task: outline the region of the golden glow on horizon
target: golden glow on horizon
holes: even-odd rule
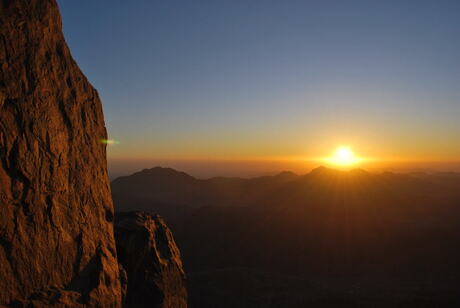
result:
[[[362,161],[362,159],[356,156],[349,146],[340,146],[335,150],[334,154],[330,157],[326,158],[326,161],[334,165],[341,166],[350,166]]]

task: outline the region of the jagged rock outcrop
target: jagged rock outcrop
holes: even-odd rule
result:
[[[113,228],[113,209],[106,168],[106,148],[99,140],[107,138],[101,104],[97,93],[84,76],[72,58],[61,31],[61,20],[55,0],[0,0],[0,306],[13,304],[17,306],[40,307],[63,306],[117,307],[121,305],[121,291]]]
[[[176,245],[171,232],[164,222],[159,216],[141,212],[129,212],[127,213],[117,213],[115,219],[115,232],[119,262],[126,271],[128,284],[125,306],[140,308],[144,307],[179,308],[187,306],[187,293],[185,285],[185,276],[179,250]]]

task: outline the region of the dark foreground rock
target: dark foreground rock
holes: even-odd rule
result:
[[[115,232],[119,262],[126,271],[128,284],[125,303],[125,307],[163,307],[178,308],[187,306],[187,293],[185,285],[185,276],[179,250],[176,245],[171,232],[162,219],[157,215],[153,215],[141,212],[131,212],[127,213],[117,213],[115,219]]]
[[[106,148],[102,140],[107,138],[101,103],[97,92],[86,79],[73,59],[63,37],[59,11],[55,0],[0,0],[0,306],[23,307],[121,307],[126,285],[125,272],[118,264],[113,227],[113,208],[106,167]],[[171,264],[181,266],[177,249],[172,251],[171,259],[161,254],[165,251],[158,239],[158,257],[147,261],[147,254],[135,264],[160,268],[160,274],[171,275],[157,280],[167,282],[176,277]],[[171,303],[176,301],[164,298],[176,290],[165,284],[161,300],[151,296],[144,298]],[[151,268],[142,269],[129,267],[135,260],[127,262],[130,273],[143,272],[152,273]],[[156,232],[170,238],[165,226],[160,224]],[[177,300],[183,299],[183,285],[179,285]]]

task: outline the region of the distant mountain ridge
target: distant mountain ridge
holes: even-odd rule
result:
[[[184,264],[190,278],[191,307],[222,307],[222,302],[241,307],[263,307],[274,301],[278,307],[373,307],[376,302],[382,307],[459,307],[460,297],[450,291],[460,289],[460,273],[458,269],[460,228],[460,174],[419,174],[373,173],[360,169],[341,171],[321,166],[302,176],[286,172],[276,175],[247,179],[222,177],[201,180],[171,169],[153,168],[111,182],[116,210],[141,209],[162,215],[171,227],[183,256]],[[305,289],[305,282],[318,286],[328,280],[328,290],[311,288]],[[253,293],[247,294],[239,288],[240,284],[246,285]],[[291,284],[288,289],[279,292],[286,283]],[[260,283],[268,287],[272,290],[260,289]]]
[[[129,176],[120,177],[111,182],[112,190],[115,206],[118,211],[139,210],[148,210],[149,206],[166,204],[180,206],[184,205],[195,207],[215,205],[230,206],[247,205],[258,196],[267,193],[266,189],[273,189],[283,184],[298,178],[299,176],[291,172],[282,172],[274,176],[263,176],[250,179],[218,177],[207,179],[198,179],[185,173],[169,168],[155,167],[137,172]],[[135,204],[135,209],[131,207]]]
[[[156,167],[140,171],[128,176],[119,177],[111,182],[114,203],[117,211],[147,210],[161,206],[187,206],[193,208],[205,206],[237,206],[258,205],[262,200],[265,204],[269,196],[278,197],[283,194],[299,195],[293,191],[304,192],[305,184],[309,188],[319,185],[316,189],[324,188],[327,194],[328,184],[334,184],[336,189],[341,187],[345,189],[354,182],[361,185],[366,185],[368,189],[378,190],[381,194],[386,190],[394,194],[408,193],[413,194],[439,194],[443,192],[449,195],[460,179],[460,174],[452,173],[447,175],[439,174],[418,174],[372,173],[358,168],[347,171],[337,170],[321,166],[304,175],[298,175],[292,172],[285,171],[272,176],[262,176],[253,178],[217,177],[206,179],[198,179],[184,172],[177,171],[171,168]],[[273,203],[271,199],[267,202]]]

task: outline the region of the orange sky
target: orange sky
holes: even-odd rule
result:
[[[312,169],[321,165],[325,165],[334,168],[340,168],[337,166],[328,164],[321,160],[313,160],[292,158],[288,159],[267,159],[247,160],[197,159],[139,159],[135,160],[129,159],[109,159],[109,173],[112,178],[122,175],[126,175],[146,168],[150,168],[156,166],[170,167],[190,174],[197,177],[204,178],[218,176],[250,177],[264,175],[270,175],[286,170],[301,174],[307,173]],[[445,160],[441,161],[411,160],[371,160],[348,167],[349,168],[362,168],[371,171],[379,172],[386,171],[403,172],[426,171],[455,171],[460,172],[460,161],[451,161]]]
[[[240,135],[237,129],[234,136],[205,135],[182,138],[178,136],[168,141],[162,140],[151,141],[145,136],[146,141],[140,148],[138,140],[108,146],[109,167],[116,174],[135,171],[139,169],[152,167],[158,165],[177,168],[201,176],[227,175],[238,176],[248,176],[271,173],[284,170],[289,170],[299,173],[304,173],[320,165],[327,165],[338,168],[324,159],[333,155],[337,147],[343,145],[349,146],[361,161],[349,167],[358,167],[370,170],[412,171],[416,170],[451,171],[460,171],[460,142],[454,142],[456,139],[453,132],[445,132],[444,138],[440,138],[441,134],[404,131],[399,131],[399,135],[392,132],[399,130],[390,126],[382,132],[356,128],[353,138],[349,133],[345,138],[345,131],[338,129],[335,135],[332,128],[320,130],[303,130],[284,138],[276,133],[257,136],[249,133]]]
[[[370,169],[422,170],[457,170],[460,159],[460,42],[460,5],[458,1],[428,2],[416,5],[410,1],[346,1],[249,1],[229,1],[216,5],[215,0],[204,3],[141,1],[135,6],[125,0],[112,3],[108,14],[107,4],[97,1],[78,2],[61,0],[60,4],[63,16],[64,31],[73,55],[102,98],[106,123],[110,138],[117,141],[107,148],[111,171],[150,167],[160,164],[199,174],[259,174],[287,169],[301,173],[324,163],[321,159],[330,156],[339,145],[348,145],[365,161],[355,166]]]

